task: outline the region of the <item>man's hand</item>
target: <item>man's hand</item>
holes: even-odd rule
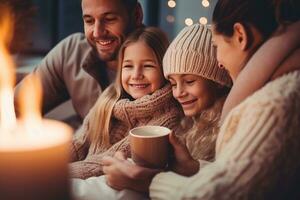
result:
[[[171,133],[169,136],[169,140],[172,145],[174,150],[175,160],[171,166],[171,169],[175,172],[182,175],[187,176],[191,176],[197,173],[199,169],[199,162],[193,159],[190,154],[186,146],[180,143],[180,142],[176,136],[175,137],[174,133]]]
[[[141,192],[148,192],[152,179],[156,174],[160,172],[160,170],[150,169],[143,167],[137,165],[130,161],[125,158],[123,153],[117,152],[113,158],[108,156],[102,159],[101,163],[103,166],[103,171],[105,175],[107,184],[113,188],[119,190],[126,189],[130,189]]]

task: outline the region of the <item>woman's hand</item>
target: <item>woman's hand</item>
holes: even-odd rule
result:
[[[105,175],[107,184],[113,188],[119,190],[126,189],[130,189],[141,192],[148,192],[152,179],[155,175],[161,171],[161,170],[150,169],[136,165],[131,161],[127,160],[123,153],[117,152],[113,158],[108,156],[102,159],[101,164],[103,167],[103,171]]]
[[[193,159],[190,154],[186,146],[180,143],[180,142],[176,136],[175,137],[174,133],[171,133],[169,136],[169,140],[173,147],[175,156],[175,160],[174,160],[172,165],[171,166],[172,171],[185,176],[191,176],[197,173],[199,169],[199,162]]]

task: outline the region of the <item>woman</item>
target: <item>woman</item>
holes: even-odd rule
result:
[[[276,20],[279,26],[269,39],[258,49],[248,62],[237,78],[226,100],[222,111],[221,122],[223,122],[228,113],[236,106],[246,98],[265,85],[272,78],[289,71],[293,70],[293,68],[298,68],[293,65],[288,65],[290,67],[280,68],[280,65],[299,47],[300,39],[300,23],[299,19],[300,11],[300,2],[293,0],[275,0],[272,2],[275,9],[275,14]],[[255,75],[255,79],[251,78]]]
[[[203,167],[197,174],[190,178],[178,175],[172,172],[162,173],[154,175],[158,172],[152,172],[148,169],[143,169],[133,165],[134,173],[127,174],[121,177],[132,180],[147,180],[145,185],[137,187],[130,185],[124,186],[138,190],[146,190],[150,183],[150,197],[156,199],[263,199],[280,199],[293,197],[298,179],[296,175],[300,166],[298,155],[300,151],[299,133],[300,127],[300,75],[298,58],[300,53],[298,47],[278,69],[292,69],[278,74],[270,80],[259,90],[232,110],[227,116],[222,126],[217,139],[216,158],[214,162]],[[258,48],[278,28],[273,5],[269,0],[219,0],[215,8],[213,16],[213,40],[217,48],[218,61],[229,71],[231,78],[235,81],[249,59]],[[117,163],[121,169],[126,166],[120,158]],[[182,157],[183,153],[177,153],[176,158]],[[178,149],[178,144],[173,147]],[[110,185],[115,186],[112,181]]]

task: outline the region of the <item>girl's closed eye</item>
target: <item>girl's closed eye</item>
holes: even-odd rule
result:
[[[193,85],[194,84],[196,80],[186,80],[185,83],[189,85]]]
[[[145,64],[144,67],[147,68],[155,68],[155,66],[151,64]]]
[[[121,67],[126,69],[127,68],[128,69],[133,68],[133,65],[125,64],[127,65],[124,65]]]
[[[176,85],[178,84],[170,82],[172,88],[174,89],[178,86]]]
[[[175,80],[172,79],[174,78],[170,78],[168,79],[173,90],[174,89],[177,87],[177,84]]]

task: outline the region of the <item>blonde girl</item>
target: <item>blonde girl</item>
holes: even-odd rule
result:
[[[147,125],[160,125],[175,129],[181,117],[181,112],[176,102],[172,96],[171,86],[167,84],[162,71],[162,58],[169,44],[166,36],[160,29],[152,27],[139,29],[131,34],[125,41],[120,49],[119,56],[119,63],[117,76],[115,82],[108,87],[99,98],[96,103],[87,116],[82,127],[76,135],[72,143],[70,168],[71,178],[80,178],[85,179],[92,176],[98,176],[103,174],[101,165],[99,164],[101,159],[104,155],[112,155],[117,151],[122,151],[130,157],[130,152],[127,135],[129,130],[136,126]]]

